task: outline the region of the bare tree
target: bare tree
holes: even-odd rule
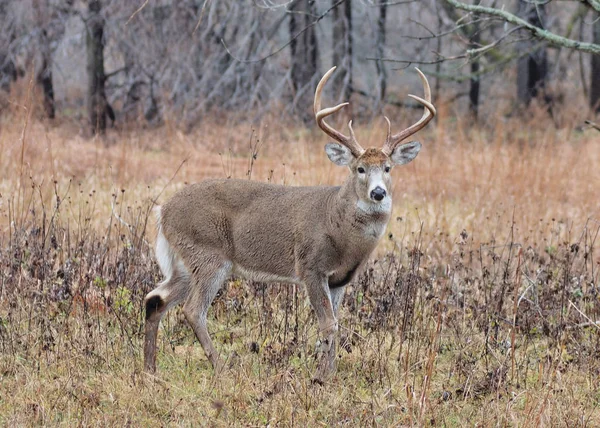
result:
[[[379,6],[379,12],[377,20],[377,24],[376,47],[379,58],[384,58],[384,48],[386,40],[386,28],[387,8],[388,6],[386,2],[382,2]],[[387,86],[387,72],[384,64],[381,60],[375,62],[376,66],[379,87],[378,98],[378,102],[383,102],[385,98]]]
[[[478,58],[472,58],[470,68],[471,73],[469,95],[469,109],[473,117],[477,118],[478,114],[480,93],[480,78],[479,74],[480,66],[480,62]],[[469,27],[469,44],[471,49],[479,48],[481,39],[478,17],[475,15],[473,24]]]
[[[339,75],[334,86],[336,91],[342,91],[341,96],[342,99],[350,99],[353,90],[352,85],[352,57],[353,46],[352,33],[352,0],[347,0],[340,5],[339,0],[332,0],[332,20],[333,28],[332,37],[333,63],[339,67]]]
[[[492,6],[484,6],[480,3],[472,4],[457,0],[442,0],[448,14],[455,23],[455,28],[450,30],[446,34],[462,31],[480,22],[503,23],[502,29],[503,34],[499,36],[493,29],[496,25],[483,36],[484,29],[480,26],[478,39],[468,38],[472,42],[463,54],[445,56],[441,54],[434,62],[450,61],[468,57],[471,62],[474,58],[497,58],[496,64],[488,63],[482,66],[483,62],[479,60],[479,65],[471,63],[471,78],[495,71],[517,58],[517,98],[523,105],[528,105],[532,98],[543,95],[543,101],[549,104],[555,99],[550,94],[546,93],[547,83],[550,78],[549,65],[547,46],[592,54],[595,59],[600,53],[599,39],[593,39],[591,43],[587,42],[581,33],[579,39],[572,39],[570,29],[563,35],[559,34],[558,15],[553,17],[553,22],[547,19],[547,6],[552,0],[545,2],[534,2],[527,0],[518,0],[517,12],[513,14],[492,2]],[[577,17],[581,16],[581,9],[592,9],[600,14],[600,3],[596,0],[585,0],[569,9],[576,9],[573,16]],[[517,48],[510,54],[501,53],[502,46],[510,46],[517,42]],[[476,92],[473,84],[469,93],[472,107]],[[569,16],[569,12],[560,10],[561,17]],[[466,15],[455,14],[459,10],[466,11]],[[592,77],[592,82],[599,80]],[[568,24],[569,29],[573,26]]]
[[[475,119],[478,115],[480,96],[480,55],[469,56],[470,70],[470,85],[468,94],[469,102],[469,111]],[[478,14],[473,14],[471,21],[468,23],[462,24],[457,27],[457,30],[467,42],[467,50],[475,51],[481,47],[481,35],[480,20]],[[461,18],[455,9],[448,3],[444,2],[442,4],[448,17],[455,22],[461,22]],[[440,36],[437,40],[441,40]]]
[[[600,113],[600,54],[591,54],[591,62],[590,77],[591,83],[589,100],[591,109],[596,113]],[[593,43],[600,45],[600,12],[596,12],[594,18],[595,18],[593,26]]]
[[[49,119],[54,119],[55,115],[55,106],[54,91],[52,77],[52,58],[47,31],[43,28],[40,32],[40,49],[42,61],[39,68],[36,78],[37,83],[41,86],[43,93],[44,100],[43,103],[44,109]]]
[[[455,8],[469,12],[500,19],[508,24],[513,25],[528,31],[533,37],[546,42],[556,47],[562,47],[566,48],[594,54],[600,54],[600,44],[592,43],[588,43],[580,40],[576,40],[561,36],[556,33],[545,28],[534,24],[524,19],[501,8],[467,4],[457,0],[442,0],[447,2]],[[583,4],[600,12],[600,2],[597,0],[585,0]],[[527,2],[534,6],[541,6],[549,2]]]
[[[535,40],[526,40],[519,43],[517,48],[521,52],[527,52],[527,55],[520,57],[517,64],[517,98],[523,105],[528,105],[532,99],[545,92],[546,84],[548,76],[548,57],[545,45]],[[545,8],[544,4],[533,4],[524,0],[519,0],[519,7],[518,14],[530,24],[536,27],[543,28],[546,17]],[[546,96],[544,100],[550,100]]]
[[[0,33],[0,89],[8,90],[12,82],[17,79],[17,71],[13,56],[10,47],[16,38],[14,25],[14,21],[10,15],[9,6],[9,0],[0,0],[0,22],[2,22],[3,29]]]
[[[54,90],[52,76],[52,50],[50,44],[51,41],[48,32],[49,28],[49,17],[50,13],[48,3],[38,0],[34,0],[33,5],[35,13],[35,22],[38,27],[38,43],[40,63],[35,65],[37,69],[36,76],[36,82],[42,88],[43,96],[43,104],[47,117],[51,119],[55,118],[55,107]]]
[[[346,71],[344,67],[341,66],[341,62],[344,55],[342,53],[344,47],[339,45],[344,41],[344,22],[342,12],[340,7],[338,7],[336,0],[332,0],[331,26],[332,30],[332,63],[337,66],[338,66],[339,70],[337,74],[337,79],[334,79],[331,86],[337,92],[341,91],[344,76]]]
[[[294,89],[297,106],[306,120],[312,120],[312,115],[309,108],[312,104],[312,98],[316,84],[314,78],[318,70],[318,49],[315,28],[309,24],[314,20],[314,6],[312,2],[308,0],[294,0],[289,8],[290,13],[289,30],[291,41],[290,45],[291,57],[291,73],[293,89]]]
[[[88,110],[91,129],[93,134],[102,134],[106,131],[107,117],[107,104],[105,88],[104,51],[104,19],[101,14],[102,5],[100,0],[88,0],[88,16],[86,22],[87,69],[88,75]]]
[[[444,79],[444,94],[448,97],[466,97],[473,116],[480,112],[488,88],[503,84],[501,72],[519,61],[529,75],[519,81],[529,98],[545,84],[531,84],[531,57],[538,66],[537,48],[557,46],[584,53],[600,54],[597,29],[594,38],[582,30],[577,38],[570,30],[574,10],[599,13],[597,0],[567,4],[559,9],[525,0],[516,0],[536,11],[534,15],[511,13],[492,2],[445,0],[430,2],[365,0],[361,2],[349,0],[253,0],[125,2],[117,0],[0,0],[0,17],[5,24],[0,31],[0,83],[5,88],[16,78],[18,70],[32,70],[44,94],[44,104],[48,117],[67,105],[78,106],[83,100],[76,94],[86,92],[91,129],[102,133],[114,105],[123,123],[159,124],[167,117],[190,129],[210,111],[238,112],[242,116],[255,119],[281,105],[311,121],[311,102],[321,58],[339,67],[331,88],[338,99],[354,97],[354,105],[367,102],[381,108],[381,101],[410,108],[411,103],[395,100],[388,88],[409,84],[411,74],[390,72],[389,61],[399,64],[398,69],[420,63],[431,75],[435,66],[436,90]],[[598,100],[597,55],[592,60],[591,90],[584,92],[592,105]],[[561,70],[570,57],[557,50],[553,60]],[[590,76],[589,62],[579,64],[582,76]],[[547,9],[551,19],[534,22]],[[394,30],[386,29],[387,21],[394,22]],[[527,45],[523,50],[513,48],[520,42]],[[560,74],[544,77],[548,82]],[[71,84],[77,90],[65,91]]]

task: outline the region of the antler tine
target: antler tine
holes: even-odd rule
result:
[[[391,123],[388,117],[386,116],[384,116],[384,118],[387,124],[387,133],[386,140],[384,146],[384,147],[389,145],[390,144],[391,134]]]
[[[424,99],[411,94],[407,95],[425,107],[423,115],[420,120],[411,126],[390,137],[388,132],[388,138],[382,150],[389,156],[397,145],[402,141],[414,134],[426,126],[433,118],[436,114],[436,110],[431,101],[431,88],[425,75],[417,68],[415,68],[421,79],[424,89]]]
[[[359,157],[365,150],[358,144],[351,126],[351,120],[349,123],[350,137],[343,134],[326,123],[324,119],[340,110],[350,103],[346,102],[333,107],[321,109],[321,99],[322,91],[326,83],[337,67],[334,66],[325,74],[319,82],[316,89],[314,101],[314,111],[316,120],[319,127],[328,135],[348,148],[355,157]]]
[[[348,123],[348,127],[350,132],[350,139],[354,141],[357,141],[356,138],[354,131],[352,127],[352,121],[351,119]]]

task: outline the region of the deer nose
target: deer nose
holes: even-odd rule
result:
[[[386,194],[386,191],[382,188],[378,186],[379,187],[377,187],[371,191],[370,195],[371,199],[372,199],[376,201],[381,201],[385,198]]]

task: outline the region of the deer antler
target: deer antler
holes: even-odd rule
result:
[[[423,73],[417,68],[415,68],[420,77],[424,87],[425,99],[409,94],[408,96],[423,105],[425,108],[424,114],[418,122],[394,135],[391,135],[391,125],[389,119],[385,117],[388,127],[387,138],[382,150],[386,155],[390,156],[395,148],[399,143],[423,128],[431,121],[436,114],[436,110],[431,101],[431,90],[427,79]]]
[[[364,152],[364,150],[356,140],[352,126],[352,120],[349,121],[348,125],[350,132],[350,137],[346,136],[329,125],[324,121],[325,117],[330,116],[349,104],[346,102],[333,107],[321,109],[321,96],[323,88],[328,80],[335,70],[337,68],[334,66],[324,75],[317,86],[314,101],[314,111],[316,120],[319,127],[328,135],[348,148],[355,157],[361,156]]]

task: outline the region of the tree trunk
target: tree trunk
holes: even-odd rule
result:
[[[438,62],[435,66],[436,77],[435,80],[434,92],[433,94],[435,99],[439,99],[441,94],[441,74],[442,62]],[[441,34],[443,31],[444,25],[444,21],[441,12],[439,8],[441,2],[436,2],[437,22],[437,32]],[[442,41],[443,37],[437,37],[436,46],[437,52],[442,52]],[[444,1],[442,1],[442,7],[447,10],[449,9],[447,3]],[[448,14],[452,19],[452,16],[449,12]]]
[[[290,6],[290,18],[289,27],[290,37],[293,38],[302,31],[301,35],[290,43],[291,55],[291,75],[293,88],[295,92],[295,100],[297,108],[303,113],[305,121],[312,120],[313,116],[312,109],[312,102],[316,85],[314,78],[318,70],[317,66],[318,52],[316,40],[315,26],[308,28],[314,18],[313,7],[313,3],[308,0],[294,0]]]
[[[340,97],[346,101],[350,99],[352,92],[352,30],[352,15],[351,0],[346,0],[343,4],[333,9],[332,20],[333,32],[332,36],[333,46],[333,65],[338,67],[336,75],[333,80],[332,85],[335,92],[341,92]],[[332,5],[339,2],[335,0],[332,0]]]
[[[43,96],[43,106],[48,118],[54,119],[55,115],[55,107],[54,92],[52,78],[52,50],[50,44],[50,39],[48,35],[48,28],[50,19],[49,7],[46,3],[39,0],[33,1],[33,8],[35,12],[35,17],[36,23],[39,29],[39,62],[36,66],[36,82],[42,88]]]
[[[480,97],[480,82],[478,74],[480,67],[480,62],[478,58],[470,59],[470,72],[471,74],[469,92],[469,111],[473,118],[477,119]],[[471,24],[461,26],[459,30],[464,37],[469,40],[469,49],[480,47],[480,42],[481,38],[480,31],[480,27],[477,14],[474,14]],[[444,1],[441,5],[450,19],[457,23],[461,19],[456,10],[448,2]],[[441,33],[442,22],[440,13],[438,11],[438,28]],[[439,93],[440,79],[439,76],[436,80],[436,93]],[[442,38],[438,37],[438,52],[442,52],[441,45]],[[436,65],[436,73],[439,75],[441,71],[441,62]]]
[[[474,119],[477,119],[478,113],[480,90],[480,82],[478,74],[480,67],[479,60],[476,58],[471,60],[470,69],[471,73],[469,95],[469,109],[471,114]],[[479,24],[476,22],[478,18],[476,14],[473,18],[474,23],[470,27],[470,48],[477,48],[480,44],[480,33]]]
[[[378,58],[381,59],[384,57],[384,50],[386,35],[386,30],[387,4],[384,2],[379,5],[379,14],[377,22],[377,27],[376,46]],[[376,66],[379,86],[378,103],[384,103],[387,86],[387,73],[384,62],[380,60],[375,62]]]
[[[0,39],[0,89],[8,91],[10,89],[10,85],[17,79],[17,70],[10,51],[10,44],[15,38],[14,30],[11,27],[11,32],[7,35],[8,31],[4,29],[5,32]],[[7,10],[8,3],[4,1],[0,1],[0,22],[5,23],[10,18]]]
[[[533,50],[538,41],[533,40],[521,42],[518,46],[518,52],[530,52],[529,54],[520,58],[517,65],[517,96],[520,103],[526,106],[530,103],[532,99],[544,93],[548,74],[548,63],[546,47],[542,46]],[[542,4],[534,4],[521,0],[519,3],[518,15],[525,19],[530,23],[538,27],[543,27],[545,19],[545,6]],[[549,97],[544,99],[549,102]]]
[[[346,0],[344,4],[344,25],[345,35],[344,39],[345,43],[344,49],[345,55],[343,65],[346,70],[346,78],[344,84],[343,96],[342,97],[344,100],[349,101],[351,97],[353,89],[353,71],[352,67],[353,51],[352,21],[352,4],[351,0]]]
[[[105,90],[105,76],[103,52],[104,44],[103,36],[104,24],[104,20],[100,14],[101,8],[101,4],[100,0],[88,0],[89,15],[87,21],[86,41],[87,53],[88,91],[88,110],[91,128],[93,134],[103,134],[106,129],[106,118],[107,104]]]
[[[594,113],[600,113],[600,55],[592,55],[591,62],[590,79],[591,83],[590,92],[590,107]],[[593,44],[600,44],[600,14],[596,14],[595,21],[593,28]]]
[[[0,89],[7,91],[9,90],[11,85],[17,78],[17,70],[11,57],[8,52],[0,51]]]
[[[37,75],[36,78],[37,83],[41,86],[44,98],[43,103],[44,109],[48,118],[53,119],[55,118],[55,103],[52,76],[52,57],[49,40],[45,28],[41,32],[40,48],[41,52],[41,66]]]
[[[337,72],[334,76],[330,84],[336,94],[340,92],[342,87],[342,83],[345,75],[345,70],[341,66],[343,58],[344,46],[343,48],[344,23],[341,11],[342,8],[338,5],[332,10],[332,65],[338,67]],[[332,8],[338,1],[336,0],[331,0],[332,4]]]

